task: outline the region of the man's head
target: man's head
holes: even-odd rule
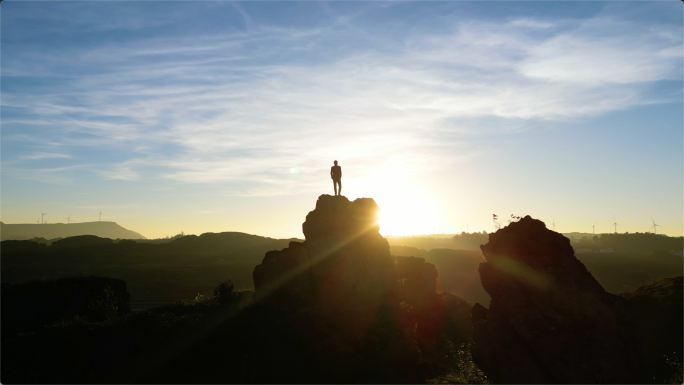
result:
[[[338,163],[337,159],[336,161],[335,159],[334,164],[337,165]]]

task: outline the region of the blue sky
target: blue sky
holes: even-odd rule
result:
[[[7,0],[0,5],[2,70],[2,222],[34,224],[44,210],[52,222],[97,220],[98,214],[149,237],[212,231],[239,231],[275,237],[301,236],[301,224],[320,193],[333,193],[328,169],[336,158],[343,168],[343,193],[350,198],[373,196],[383,209],[382,232],[396,234],[492,230],[491,215],[532,215],[563,231],[608,232],[615,216],[619,232],[648,231],[652,216],[665,234],[683,235],[683,213],[682,2],[173,2],[23,2]]]

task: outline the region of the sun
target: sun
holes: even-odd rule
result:
[[[430,192],[411,180],[399,178],[377,178],[370,183],[369,188],[372,192],[372,196],[381,209],[380,220],[380,231],[382,235],[408,235],[431,234],[450,229],[448,218],[438,201]]]

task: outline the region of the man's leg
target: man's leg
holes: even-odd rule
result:
[[[335,180],[333,180],[335,195],[336,197],[337,195],[337,181]]]
[[[341,195],[342,186],[341,181],[341,179],[337,181],[338,185],[339,185],[339,189],[338,190],[339,194],[337,195]]]

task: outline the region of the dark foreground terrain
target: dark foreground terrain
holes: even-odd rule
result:
[[[152,262],[166,274],[134,276],[135,268],[127,271],[139,282],[153,276],[158,287],[173,288],[174,274],[180,277],[190,259],[198,265],[186,267],[204,290],[194,299],[131,313],[130,309],[135,290],[128,280],[91,276],[41,280],[12,285],[2,282],[2,383],[682,383],[682,287],[681,260],[667,253],[646,254],[652,264],[615,254],[600,260],[601,255],[576,257],[568,239],[528,216],[490,235],[482,253],[442,249],[426,251],[394,248],[380,235],[376,224],[377,207],[372,199],[348,199],[322,195],[303,225],[305,240],[276,240],[233,233],[184,238],[160,245],[77,237],[56,242],[48,248],[35,243],[2,243],[3,274],[17,275],[64,266],[134,266]],[[251,266],[248,284],[233,284],[242,279],[235,269],[215,269],[220,259]],[[474,301],[441,290],[452,290],[470,296]]]
[[[470,306],[458,297],[443,294],[432,304],[434,313],[442,317],[444,334],[433,341],[427,341],[414,329],[418,315],[410,308],[392,308],[389,304],[355,315],[355,323],[342,322],[330,314],[310,311],[303,314],[293,314],[285,309],[252,302],[253,291],[235,293],[231,301],[221,304],[215,299],[170,305],[118,318],[96,322],[83,319],[56,323],[44,330],[3,339],[2,383],[327,383],[419,383],[438,380],[439,375],[466,383],[487,382],[469,356]],[[418,345],[437,350],[421,352]]]
[[[229,293],[230,300],[222,302],[216,297],[164,306],[137,313],[96,320],[89,317],[57,321],[43,330],[11,336],[2,335],[2,383],[286,383],[290,382],[333,383],[490,383],[472,359],[471,305],[459,298],[448,294],[439,295],[434,304],[441,319],[440,333],[430,346],[415,330],[415,322],[423,316],[414,309],[383,307],[352,324],[341,324],[321,313],[294,314],[253,301],[254,291]],[[643,318],[650,351],[653,383],[682,383],[682,276],[659,280],[622,295],[636,303]],[[352,344],[346,339],[349,335],[362,336]],[[116,300],[103,306],[117,306]]]

